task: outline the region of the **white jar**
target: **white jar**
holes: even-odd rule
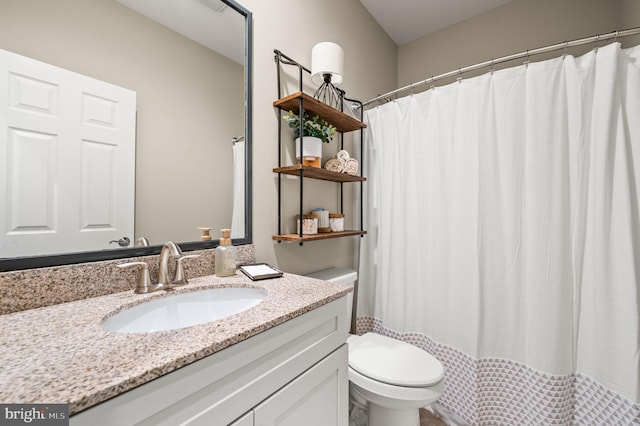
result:
[[[322,147],[323,142],[320,138],[308,136],[303,137],[303,160],[300,159],[300,138],[296,138],[295,141],[296,159],[298,160],[298,164],[301,164],[319,168],[321,167]]]
[[[344,214],[336,213],[330,213],[329,216],[329,225],[332,233],[333,232],[340,232],[344,231]]]
[[[329,221],[329,212],[321,208],[317,208],[310,212],[310,213],[318,218],[318,232],[321,233],[331,232]]]
[[[303,215],[302,222],[302,235],[314,235],[318,233],[318,217],[314,215]],[[297,228],[297,234],[300,235],[300,224],[301,220],[299,215],[296,216]]]

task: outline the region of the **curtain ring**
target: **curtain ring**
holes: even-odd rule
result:
[[[594,50],[597,54],[598,49],[598,45],[600,34],[598,34],[596,35],[595,46]]]
[[[528,65],[530,61],[529,58],[529,51],[527,48],[526,53],[526,60],[524,62],[525,67],[528,68]]]
[[[564,44],[562,58],[564,59],[566,56],[566,52],[568,45],[568,41],[565,41]]]
[[[616,30],[614,38],[614,40],[612,41],[616,42],[619,34],[619,30]]]
[[[493,75],[494,69],[494,60],[492,57],[490,64],[490,75]]]

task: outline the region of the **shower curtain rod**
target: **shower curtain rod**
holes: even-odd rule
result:
[[[529,58],[530,56],[591,43],[596,43],[596,49],[598,41],[600,41],[640,34],[640,27],[636,27],[630,29],[611,32],[574,40],[546,46],[531,50],[527,50],[522,52],[501,57],[469,66],[431,77],[421,81],[413,83],[395,90],[385,93],[363,103],[363,107],[382,100],[389,102],[393,96],[405,91],[413,89],[419,86],[433,83],[439,80],[479,69],[522,58]]]

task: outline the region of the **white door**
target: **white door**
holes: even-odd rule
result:
[[[0,257],[39,255],[116,248],[110,241],[125,236],[133,240],[134,222],[136,92],[6,51],[0,50],[0,170]]]

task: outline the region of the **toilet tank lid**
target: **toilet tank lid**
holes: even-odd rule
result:
[[[397,386],[418,387],[432,386],[442,380],[444,375],[444,367],[437,359],[425,351],[413,345],[375,333],[367,333],[362,336],[353,336],[348,339],[349,351],[349,366],[363,375],[377,381]]]
[[[322,280],[340,284],[353,284],[357,279],[357,272],[354,270],[346,268],[330,268],[323,270],[319,271],[308,274],[306,276]]]

